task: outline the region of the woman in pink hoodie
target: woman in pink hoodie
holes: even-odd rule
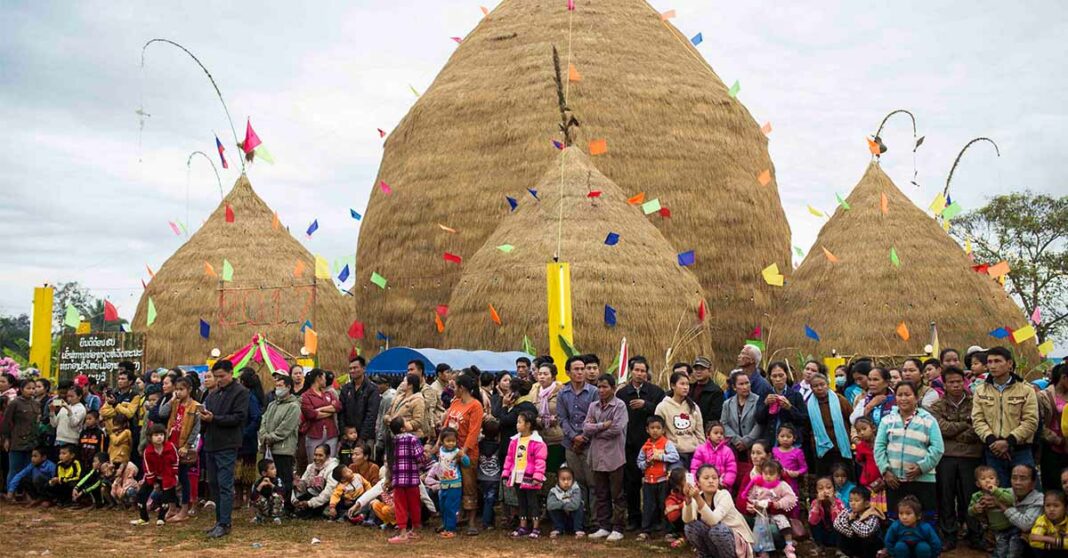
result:
[[[725,429],[719,421],[711,421],[707,424],[706,433],[706,442],[698,447],[695,453],[690,466],[690,472],[696,477],[696,473],[702,465],[713,465],[720,474],[720,481],[722,486],[729,487],[733,486],[737,472],[737,461],[733,450],[725,440]]]
[[[541,513],[539,509],[539,501],[540,491],[545,480],[546,464],[548,453],[548,447],[536,431],[537,415],[533,412],[524,410],[519,413],[517,421],[517,434],[511,438],[502,473],[502,478],[508,486],[517,488],[520,517],[520,527],[512,533],[512,537],[525,537],[536,538],[540,536],[539,524]],[[532,529],[528,529],[528,522],[532,522]]]

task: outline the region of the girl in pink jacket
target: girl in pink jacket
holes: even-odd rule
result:
[[[517,434],[511,438],[505,462],[502,471],[502,477],[507,485],[517,488],[519,505],[520,527],[512,533],[512,537],[525,537],[536,538],[540,536],[539,524],[541,513],[539,507],[540,490],[545,480],[546,463],[548,451],[547,446],[536,431],[537,415],[529,411],[523,411],[518,414],[517,427]],[[532,523],[532,529],[528,529],[528,523]]]
[[[696,473],[702,465],[713,465],[720,474],[720,481],[722,487],[732,487],[735,481],[737,470],[737,461],[733,450],[725,440],[725,430],[721,422],[711,420],[706,427],[706,442],[698,447],[691,462],[690,471],[696,479]]]

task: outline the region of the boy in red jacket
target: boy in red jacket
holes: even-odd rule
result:
[[[143,455],[144,478],[137,496],[138,508],[140,515],[139,519],[131,521],[131,525],[144,525],[149,523],[147,504],[149,498],[153,491],[154,486],[159,485],[163,494],[158,513],[156,525],[165,525],[165,517],[169,509],[170,503],[177,502],[176,493],[178,466],[178,454],[174,444],[166,440],[166,427],[162,424],[154,424],[149,428],[148,435],[150,444],[146,446]]]

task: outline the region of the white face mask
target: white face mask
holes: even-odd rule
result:
[[[287,394],[289,393],[289,389],[285,387],[276,387],[275,389],[275,393],[276,397],[283,397]]]

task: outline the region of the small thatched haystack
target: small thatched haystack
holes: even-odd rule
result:
[[[260,333],[292,355],[298,355],[304,343],[303,324],[309,320],[319,337],[319,358],[322,366],[338,371],[345,370],[350,343],[345,334],[351,321],[349,305],[330,280],[314,279],[315,258],[282,227],[274,228],[274,213],[253,190],[246,176],[242,175],[227,196],[202,227],[162,265],[143,293],[131,326],[146,335],[145,363],[148,368],[203,363],[213,347],[227,354],[247,344],[254,334]],[[222,282],[224,259],[233,267],[232,282]],[[146,324],[150,297],[158,315],[151,327]],[[199,319],[210,323],[210,339],[203,339],[200,335]],[[234,223],[226,222],[226,205],[234,211]],[[204,263],[209,263],[218,277],[209,276]],[[303,270],[300,276],[294,275],[299,261]]]
[[[537,203],[525,191],[540,179],[546,166],[558,156],[549,140],[559,138],[560,117],[551,50],[556,46],[565,83],[569,59],[582,78],[567,85],[567,104],[580,122],[573,144],[586,152],[591,140],[606,139],[608,152],[596,158],[597,167],[629,197],[642,191],[671,209],[671,217],[650,219],[677,252],[696,250],[694,272],[708,296],[711,316],[723,330],[714,340],[718,354],[730,358],[772,305],[759,271],[774,261],[786,270],[790,261],[790,231],[780,203],[766,140],[753,116],[727,91],[734,78],[722,82],[687,39],[643,0],[591,0],[578,3],[570,28],[565,2],[505,0],[465,38],[438,76],[388,138],[358,244],[355,308],[370,331],[383,331],[399,345],[438,346],[442,341],[433,328],[410,327],[411,316],[431,315],[436,305],[446,303],[462,271],[441,259],[445,251],[470,259],[510,211],[505,196],[517,198],[522,205]],[[385,292],[367,281],[376,271],[391,282]],[[455,235],[442,232],[437,223],[458,229]],[[761,185],[758,176],[768,170],[769,183]],[[385,195],[379,185],[384,180],[393,190]]]
[[[564,190],[561,261],[570,262],[575,345],[580,351],[598,353],[608,366],[623,336],[627,337],[631,354],[646,354],[655,372],[660,370],[666,350],[674,345],[673,359],[690,359],[699,354],[707,354],[713,333],[707,330],[697,335],[697,311],[703,293],[693,273],[677,264],[676,252],[636,206],[628,205],[626,195],[610,180],[593,167],[582,151],[571,147],[560,154],[563,163],[553,161],[536,187],[543,197],[541,203],[525,204],[502,221],[485,243],[467,262],[450,299],[444,341],[450,347],[516,350],[527,334],[541,351],[548,349],[546,269],[557,249],[561,170]],[[609,328],[604,321],[606,303],[616,309],[617,325]],[[421,329],[434,330],[431,311],[424,320],[415,319]],[[498,311],[503,324],[498,326],[490,318],[489,303]],[[610,231],[620,235],[616,246],[604,244]],[[590,190],[602,191],[599,199],[586,198]],[[512,253],[503,253],[498,247],[506,244],[514,246]],[[691,330],[685,346],[678,343]]]
[[[990,345],[993,341],[988,332],[1002,326],[1017,327],[1025,323],[1026,317],[991,277],[974,272],[963,250],[945,233],[937,222],[908,199],[874,161],[847,199],[850,210],[840,207],[821,230],[816,242],[786,285],[781,309],[776,311],[769,337],[769,356],[793,359],[798,353],[828,355],[833,348],[843,355],[893,355],[922,354],[924,346],[930,342],[929,323],[936,322],[941,348],[952,347],[963,350],[972,345]],[[1033,340],[1015,348],[1033,365],[1040,361]],[[902,321],[908,327],[909,341],[905,341],[895,331]],[[818,343],[805,335],[806,323],[821,336]],[[900,266],[891,263],[891,248],[895,250]],[[839,260],[833,264],[824,253],[824,248]],[[887,198],[887,213],[883,215],[881,195]]]

